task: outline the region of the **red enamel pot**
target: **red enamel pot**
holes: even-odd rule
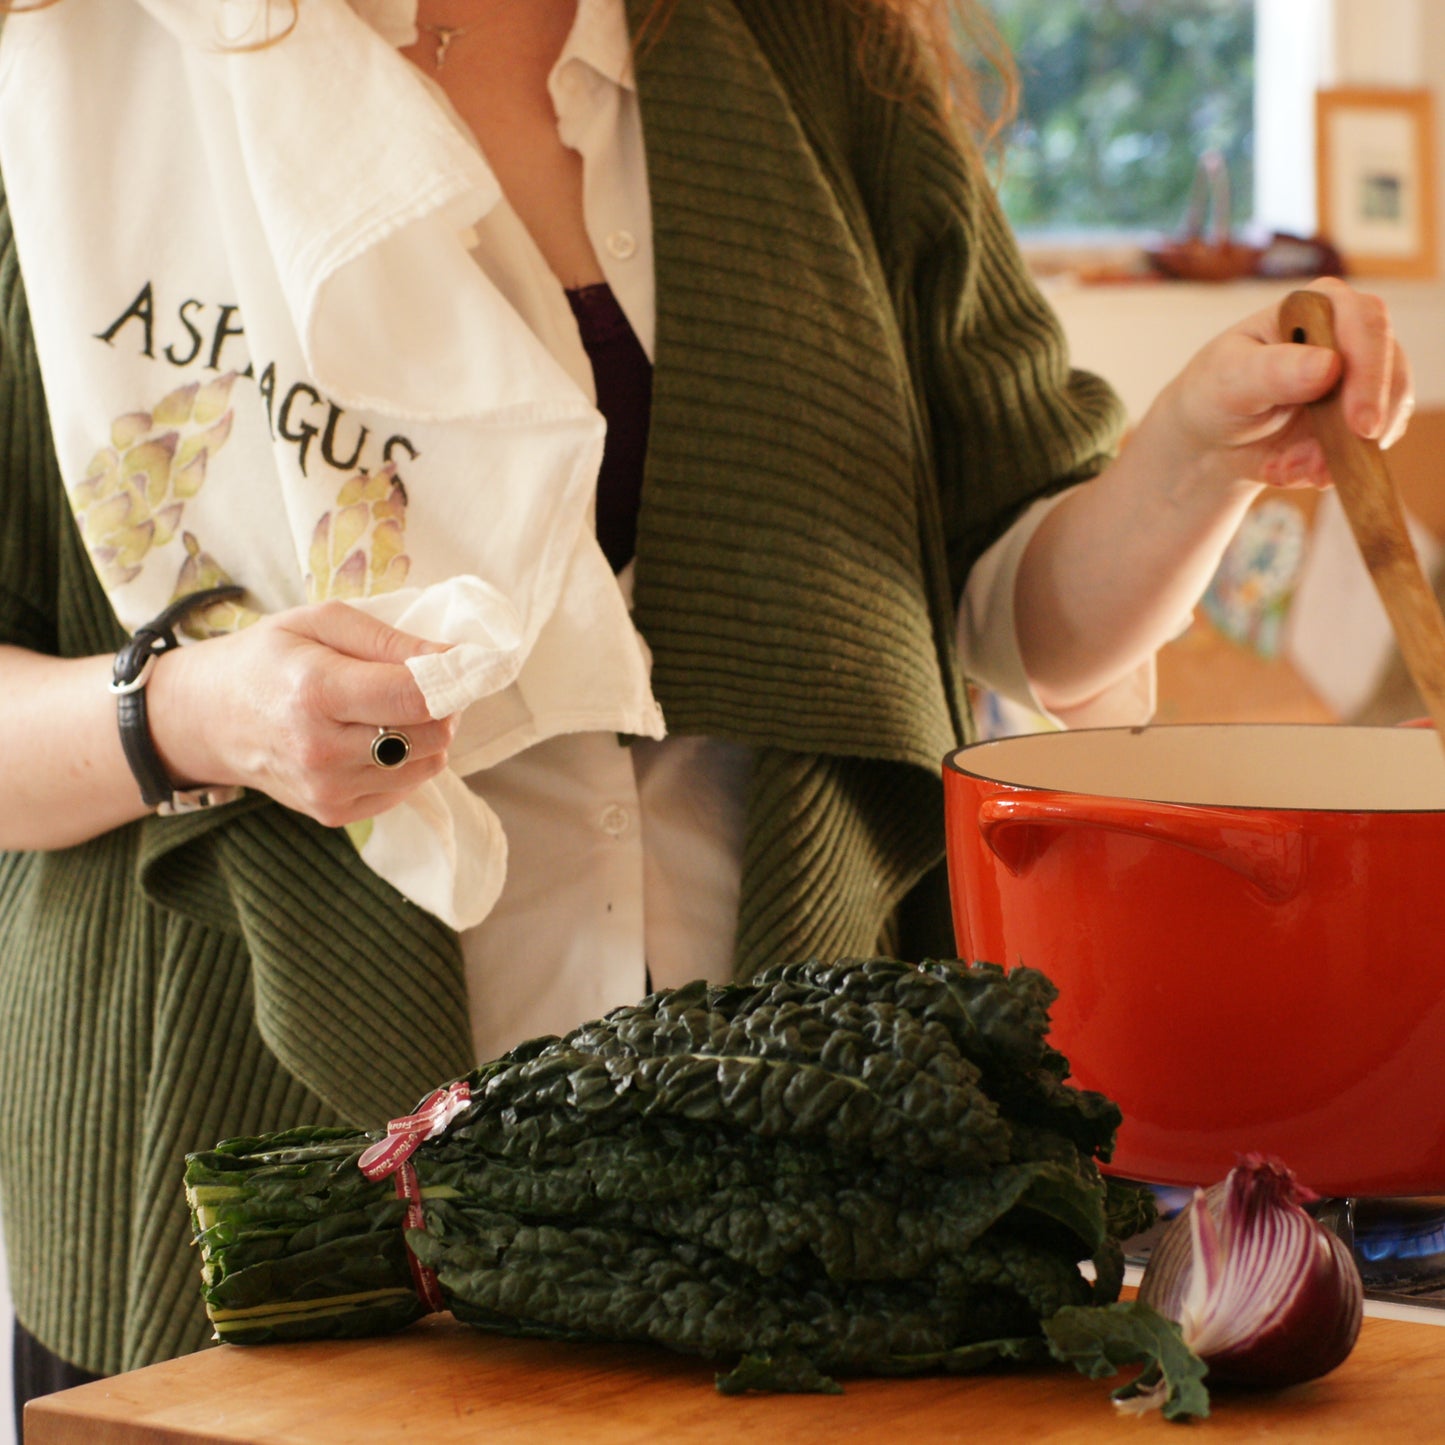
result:
[[[1229,724],[1048,733],[983,742],[950,754],[944,766],[948,862],[959,957],[1040,968],[1059,987],[1051,1040],[1071,1061],[1073,1082],[1111,1095],[1125,1113],[1111,1170],[1149,1182],[1189,1185],[1220,1179],[1245,1151],[1274,1153],[1319,1193],[1356,1196],[1445,1194],[1445,758],[1434,732],[1409,729]]]

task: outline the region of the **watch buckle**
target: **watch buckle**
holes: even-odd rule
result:
[[[232,785],[217,785],[187,789],[179,789],[156,805],[156,813],[161,816],[173,816],[191,813],[231,803],[242,797],[246,791],[244,787]]]

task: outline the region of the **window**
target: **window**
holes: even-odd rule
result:
[[[1215,149],[1225,158],[1236,222],[1252,217],[1253,179],[1254,6],[1246,0],[994,0],[997,19],[1018,66],[1022,83],[1019,116],[1011,133],[999,190],[1014,225],[1023,232],[1072,233],[1174,229],[1184,214],[1201,152]]]
[[[1006,211],[1027,242],[1092,239],[1178,231],[1189,211],[1199,157],[1209,149],[1224,156],[1229,184],[1231,220],[1235,227],[1310,233],[1314,227],[1312,93],[1323,75],[1330,0],[990,0],[991,9],[1016,58],[1023,86],[1019,119],[1008,134],[999,187]]]

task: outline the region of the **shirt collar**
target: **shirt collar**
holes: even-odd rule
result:
[[[377,31],[387,42],[400,48],[414,43],[418,38],[416,20],[417,0],[348,0],[354,11]]]
[[[571,60],[580,60],[604,78],[625,89],[635,90],[631,39],[623,0],[578,0],[576,19],[558,61],[558,70]]]

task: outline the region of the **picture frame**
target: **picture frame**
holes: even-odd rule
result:
[[[1348,275],[1432,278],[1438,271],[1432,93],[1427,89],[1340,87],[1316,92],[1316,158],[1319,231],[1341,253]]]

